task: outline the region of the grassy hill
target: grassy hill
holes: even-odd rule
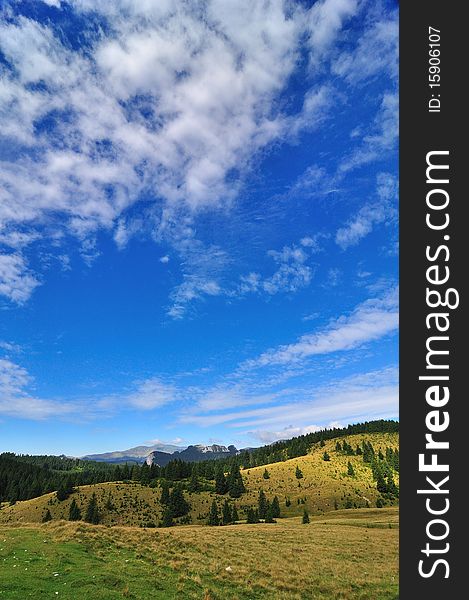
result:
[[[0,562],[2,570],[0,597],[16,600],[40,596],[71,600],[109,600],[127,598],[142,600],[222,600],[307,600],[395,600],[398,596],[398,537],[396,508],[333,511],[325,515],[313,517],[309,525],[302,525],[300,518],[280,519],[277,524],[239,525],[220,527],[201,527],[193,525],[163,529],[153,529],[95,526],[84,523],[57,521],[19,526],[0,525]]]
[[[323,514],[336,508],[355,507],[374,507],[379,496],[370,466],[362,461],[362,456],[347,456],[335,450],[336,439],[325,441],[325,445],[315,444],[308,455],[285,461],[248,469],[241,471],[247,492],[235,502],[241,520],[249,506],[256,506],[259,490],[263,490],[270,501],[275,495],[279,498],[282,516],[291,517],[302,514],[305,508],[313,515]],[[157,524],[161,518],[162,507],[159,501],[161,490],[131,482],[109,482],[82,486],[66,500],[59,502],[54,492],[30,500],[17,502],[14,506],[4,506],[0,511],[0,523],[40,523],[48,508],[53,520],[68,519],[70,504],[74,498],[83,513],[92,493],[96,494],[103,525],[145,526],[150,523]],[[226,498],[207,491],[198,493],[185,492],[185,496],[191,505],[190,515],[192,523],[205,523],[213,498],[221,506]],[[364,441],[371,442],[376,451],[398,447],[398,433],[373,433],[351,435],[339,439],[345,440],[354,448]],[[348,462],[352,464],[355,473],[352,477],[347,474]],[[297,466],[304,476],[298,480],[295,474]],[[323,455],[326,450],[331,461],[323,461]],[[266,468],[269,475],[268,480],[263,477]]]

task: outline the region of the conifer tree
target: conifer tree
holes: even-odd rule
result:
[[[277,521],[275,521],[273,512],[272,505],[271,503],[268,503],[265,518],[265,523],[274,523]]]
[[[330,456],[327,452],[326,450],[323,455],[323,460],[326,461],[330,461]]]
[[[166,506],[169,502],[170,494],[168,481],[167,483],[164,479],[161,485],[161,490],[160,503]]]
[[[163,511],[162,518],[162,519],[159,526],[162,527],[169,527],[174,525],[172,513],[170,507],[166,506]]]
[[[70,505],[69,514],[69,520],[72,521],[76,521],[81,520],[81,512],[75,500],[76,499],[73,499]]]
[[[272,501],[271,506],[273,518],[279,518],[280,516],[280,506],[279,501],[277,496],[274,496],[273,500]]]
[[[255,510],[251,507],[249,508],[248,508],[246,516],[247,516],[247,523],[250,524],[254,524],[259,523],[259,515],[257,510]]]
[[[189,512],[190,508],[189,503],[185,500],[182,489],[177,484],[173,489],[170,495],[168,503],[173,518],[177,518],[185,515]]]
[[[310,520],[308,512],[305,507],[303,512],[302,523],[304,524],[306,524],[310,523]]]
[[[336,441],[336,443],[335,448],[337,452],[341,452],[342,451],[342,447],[340,441]]]
[[[266,479],[270,479],[270,476],[268,471],[266,467],[263,474],[263,478]]]
[[[208,525],[213,526],[218,526],[219,524],[219,519],[217,503],[213,499],[209,514],[208,523]]]
[[[96,524],[100,523],[100,515],[98,510],[97,503],[96,495],[97,494],[93,493],[88,503],[85,516],[85,521],[89,523]]]
[[[239,518],[237,510],[236,505],[233,505],[232,510],[232,522],[235,523],[239,520]]]
[[[265,494],[263,490],[259,490],[258,503],[258,508],[259,518],[261,519],[265,519],[267,513],[268,503]]]
[[[226,484],[227,490],[231,498],[238,498],[245,492],[245,488],[242,476],[238,465],[233,465],[226,479]]]
[[[347,474],[352,477],[355,476],[355,472],[353,466],[349,460],[348,465],[348,469]]]
[[[200,485],[195,467],[192,471],[191,477],[188,485],[188,489],[189,491],[194,493],[200,491]]]
[[[324,439],[321,439],[320,442],[320,447],[324,447],[325,446],[325,442]]]
[[[220,495],[222,495],[226,494],[228,490],[228,486],[225,475],[222,468],[218,468],[215,475],[215,492]]]
[[[225,525],[232,523],[232,512],[231,507],[228,501],[229,500],[225,500],[222,511],[222,524]]]
[[[384,478],[381,472],[379,472],[377,476],[377,483],[376,487],[379,492],[384,493],[388,492],[388,487]]]
[[[47,509],[42,519],[43,524],[44,523],[52,520],[52,516],[49,509]]]
[[[303,474],[301,470],[297,464],[296,468],[295,475],[297,479],[299,479],[303,478]]]

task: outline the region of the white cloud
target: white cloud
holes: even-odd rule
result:
[[[278,431],[258,430],[248,432],[248,434],[262,442],[264,444],[270,444],[276,441],[285,440],[315,432],[325,428],[317,425],[299,426],[295,426],[289,425]]]
[[[0,254],[0,294],[6,297],[13,302],[18,304],[22,304],[28,300],[34,290],[40,283],[36,277],[29,270],[23,257],[19,254]]]
[[[394,417],[398,415],[398,387],[394,380],[389,382],[390,376],[386,374],[382,382],[379,372],[375,374],[364,374],[361,382],[360,376],[336,382],[324,388],[297,393],[299,400],[261,408],[212,414],[188,413],[181,415],[181,422],[205,427],[226,424],[233,428],[250,427],[259,427],[271,425],[289,428],[296,427],[304,427],[304,422],[314,422],[323,427],[333,421],[356,422],[364,420]]]
[[[344,23],[358,11],[358,2],[355,0],[323,0],[315,2],[307,17],[310,32],[309,41],[311,48],[311,54],[310,59],[313,67],[318,67],[318,63],[335,40]]]
[[[153,410],[176,400],[178,392],[174,386],[165,382],[158,378],[150,378],[146,380],[134,383],[132,391],[103,397],[88,397],[65,401],[60,399],[41,398],[29,392],[35,381],[26,370],[7,358],[0,358],[0,415],[4,415],[31,420],[53,419],[84,420],[107,417],[118,411],[122,411],[130,408],[145,411]],[[11,349],[9,344],[0,346],[7,350]]]
[[[313,356],[351,350],[395,332],[398,327],[398,290],[394,288],[381,297],[370,299],[357,306],[351,314],[334,320],[324,329],[317,332],[304,335],[296,342],[273,349],[266,352],[256,359],[245,363],[244,368],[254,368],[266,366],[296,363]]]
[[[174,387],[164,383],[160,380],[156,378],[152,378],[140,383],[136,391],[131,393],[126,396],[119,398],[121,402],[142,410],[151,410],[173,402],[175,398],[176,391]]]
[[[395,206],[397,199],[397,182],[395,177],[387,173],[380,173],[378,176],[377,194],[380,199],[376,202],[368,203],[363,205],[355,216],[345,226],[338,229],[335,238],[336,243],[344,250],[359,243],[359,241],[371,232],[375,225],[392,220],[397,216],[397,210]]]
[[[312,267],[307,264],[313,254],[320,252],[321,248],[318,241],[321,236],[310,237],[308,236],[301,239],[298,245],[284,246],[281,251],[271,250],[267,253],[277,265],[277,269],[270,277],[262,277],[260,273],[252,272],[240,277],[241,282],[237,291],[232,295],[242,295],[248,293],[264,293],[270,295],[274,295],[281,292],[288,292],[293,293],[310,284],[314,272]]]
[[[387,156],[396,147],[398,138],[398,97],[397,93],[388,92],[383,95],[382,101],[375,118],[373,125],[368,133],[364,134],[361,140],[350,154],[344,158],[338,170],[339,178],[348,172],[374,161],[379,160]]]
[[[46,224],[53,229],[65,229],[82,240],[94,236],[99,228],[112,231],[116,242],[121,248],[140,228],[123,214],[143,196],[155,200],[163,223],[166,213],[183,209],[190,215],[204,208],[229,207],[256,155],[274,142],[290,140],[303,130],[317,126],[328,112],[335,91],[328,86],[313,84],[305,91],[296,113],[277,101],[297,68],[301,42],[308,35],[311,54],[324,56],[357,6],[353,0],[325,0],[308,9],[276,0],[266,3],[212,1],[202,4],[121,0],[112,3],[72,0],[67,4],[85,19],[106,25],[83,33],[84,51],[76,51],[63,41],[50,23],[42,25],[26,17],[13,18],[0,24],[0,49],[13,69],[5,68],[0,85],[0,105],[2,149],[7,151],[0,165],[0,228],[8,226],[10,242],[16,248],[37,239],[37,229]],[[183,315],[188,298],[219,294],[220,282],[188,273],[174,299],[173,315]],[[284,273],[271,289],[281,286],[292,275]],[[48,0],[47,4],[60,8],[60,0]],[[96,255],[84,253],[89,263]],[[308,277],[306,269],[299,277]]]
[[[0,414],[11,416],[17,418],[24,418],[38,420],[46,418],[62,417],[77,411],[76,405],[68,404],[34,397],[27,393],[26,388],[32,383],[32,379],[25,369],[7,359],[0,358]]]
[[[332,68],[332,72],[342,77],[351,85],[362,84],[365,80],[386,72],[391,79],[396,80],[398,76],[398,44],[399,40],[398,29],[398,15],[396,10],[385,18],[371,23],[359,40],[356,48],[352,51],[342,52],[334,62]]]

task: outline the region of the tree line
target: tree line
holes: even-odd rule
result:
[[[399,431],[399,423],[395,421],[381,420],[351,425],[344,428],[332,428],[277,442],[260,448],[246,450],[233,457],[193,463],[175,459],[162,468],[158,465],[114,464],[71,458],[63,456],[40,456],[18,455],[7,453],[0,454],[0,502],[13,502],[33,498],[56,490],[61,494],[72,487],[112,481],[135,481],[145,485],[158,485],[161,480],[180,482],[189,491],[214,491],[223,495],[227,493],[233,498],[239,497],[245,491],[240,470],[287,460],[307,454],[313,444],[319,443],[322,447],[326,440],[362,433],[393,433]],[[385,457],[386,463],[398,471],[398,452]],[[358,450],[349,449],[344,439],[345,447],[341,443],[341,452],[358,454]],[[363,448],[364,460],[368,459],[369,451]],[[266,469],[265,478],[269,476]]]

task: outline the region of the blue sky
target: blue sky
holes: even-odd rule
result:
[[[326,426],[398,416],[398,376],[397,3],[362,0],[323,0],[316,2],[148,2],[129,0],[104,3],[89,0],[1,3],[0,12],[0,451],[81,455],[160,441],[181,444],[217,442],[252,447]]]

